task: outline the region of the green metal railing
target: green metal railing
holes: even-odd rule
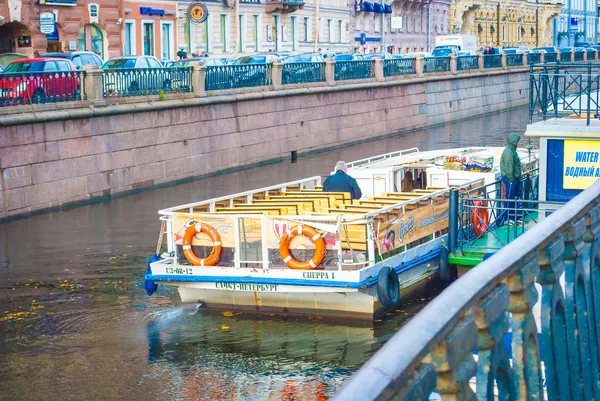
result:
[[[529,65],[539,63],[541,60],[541,54],[539,53],[529,53],[527,56],[527,60]]]
[[[506,62],[507,66],[522,66],[523,64],[523,54],[506,54]]]
[[[560,52],[560,62],[571,62],[571,52]]]
[[[8,73],[0,74],[0,107],[24,104],[37,104],[61,102],[80,100],[86,100],[85,88],[84,84],[86,75],[85,71],[70,71],[40,72]]]
[[[488,69],[489,68],[501,68],[502,66],[502,55],[498,54],[494,54],[492,55],[484,55],[484,68]]]
[[[576,51],[578,52],[574,52],[574,60],[575,62],[580,61],[584,61],[584,51]]]
[[[334,76],[336,81],[341,80],[361,79],[370,78],[374,78],[374,60],[365,60],[363,61],[337,61],[335,64],[335,71]]]
[[[415,58],[404,58],[402,59],[384,60],[383,62],[384,76],[388,76],[407,75],[416,73],[415,68]]]
[[[170,92],[175,93],[191,92],[193,90],[192,81],[192,66],[186,67],[144,68],[131,68],[105,69],[102,76],[103,90],[104,97],[111,97],[134,96],[158,94],[162,91],[166,93]]]
[[[342,387],[331,400],[351,401],[398,400],[424,401],[432,399],[451,400],[594,400],[600,392],[600,359],[600,180],[568,203],[545,218],[449,286],[412,318],[367,362]]]
[[[545,53],[544,56],[544,62],[547,63],[557,62],[557,53],[553,52],[551,53]]]
[[[474,56],[459,56],[457,59],[457,70],[461,71],[465,70],[478,69],[479,67],[478,62],[479,58],[480,57],[476,55]]]
[[[310,83],[313,82],[323,82],[326,80],[325,73],[325,62],[301,62],[299,63],[283,63],[282,80],[282,84]]]
[[[236,88],[262,86],[267,86],[272,84],[271,72],[272,68],[272,64],[244,64],[240,65],[234,64],[235,65],[211,66],[206,68],[205,86],[206,90],[218,90]]]
[[[450,71],[450,57],[424,57],[423,60],[423,72],[426,73],[445,72]]]

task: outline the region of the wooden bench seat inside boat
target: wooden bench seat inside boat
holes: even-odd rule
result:
[[[293,210],[295,212],[296,208],[292,206],[289,207],[285,206],[277,207],[279,206],[266,206],[260,205],[260,207],[242,207],[222,208],[218,208],[216,212],[219,213],[236,213],[240,214],[253,213],[260,213],[261,211],[265,211],[272,212],[270,214],[282,215],[289,214],[296,214],[298,213],[288,213],[288,208]]]

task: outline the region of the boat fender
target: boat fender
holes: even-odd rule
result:
[[[158,286],[153,280],[147,279],[146,278],[144,285],[145,288],[148,295],[150,296],[157,290]],[[154,256],[150,258],[147,266],[146,277],[152,275],[151,264],[162,259],[159,256],[155,254]]]
[[[442,246],[440,250],[439,268],[439,272],[440,278],[444,283],[448,283],[452,281],[452,273],[450,269],[449,262],[449,251],[446,246]]]
[[[377,290],[379,301],[384,307],[392,307],[398,304],[400,297],[400,290],[398,274],[396,273],[394,269],[389,266],[383,266],[378,273]]]

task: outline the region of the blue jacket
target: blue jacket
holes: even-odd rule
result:
[[[362,193],[358,185],[356,180],[344,172],[339,169],[336,173],[328,177],[323,184],[323,191],[328,192],[347,192],[351,193],[351,199],[359,199],[362,197]]]

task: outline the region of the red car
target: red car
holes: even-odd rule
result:
[[[6,106],[19,104],[57,102],[75,100],[81,100],[81,84],[80,73],[71,61],[59,58],[32,58],[13,61],[0,75],[0,105]]]

